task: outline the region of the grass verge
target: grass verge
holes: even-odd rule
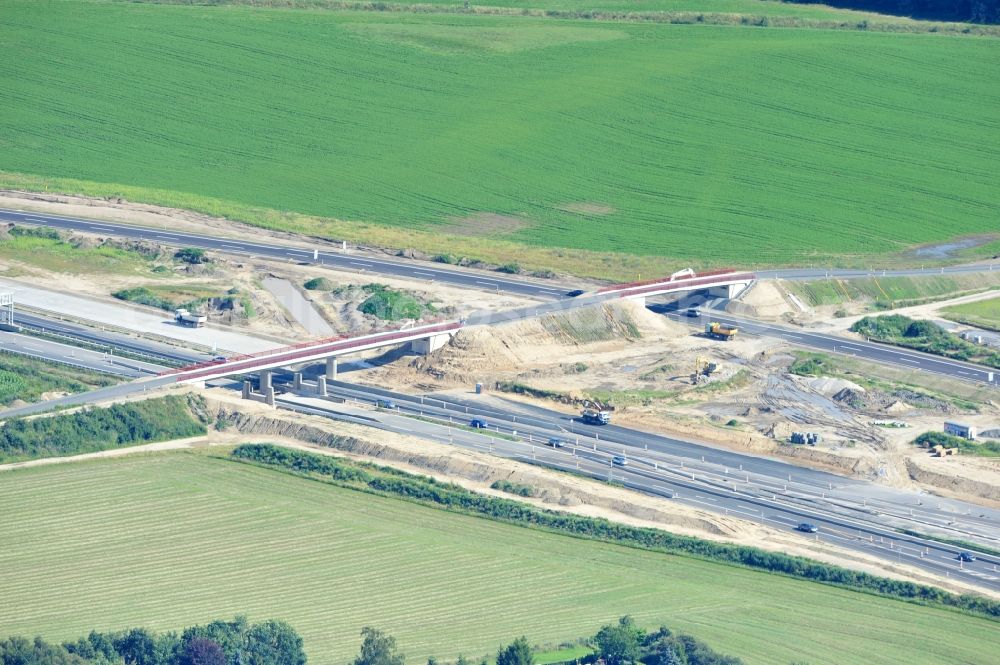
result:
[[[110,375],[102,373],[28,357],[0,350],[0,405],[6,406],[17,400],[28,402],[38,401],[44,392],[76,393],[119,383],[120,379]]]

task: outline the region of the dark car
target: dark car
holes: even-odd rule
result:
[[[696,308],[689,308],[686,313],[687,318],[688,317],[692,317],[692,318],[700,316],[700,312],[698,308],[694,307]]]
[[[966,562],[972,562],[976,561],[976,556],[969,552],[961,552],[957,557],[959,561]]]
[[[226,356],[219,355],[214,357],[213,356],[212,362],[226,362],[227,360]]]
[[[586,293],[586,291],[581,289],[577,289],[567,292],[566,295],[568,297],[577,297]]]
[[[396,409],[397,407],[393,401],[385,399],[379,399],[375,401],[375,405],[377,408],[390,409]]]
[[[548,445],[557,448],[561,448],[565,447],[565,442],[561,439],[557,437],[553,437],[548,440]]]
[[[800,531],[807,533],[818,533],[818,527],[810,523],[800,523],[796,528]]]
[[[628,461],[626,457],[621,455],[617,455],[612,458],[612,464],[616,466],[628,466]]]
[[[488,422],[483,419],[475,418],[470,421],[469,425],[474,428],[481,429],[485,429],[489,427]]]

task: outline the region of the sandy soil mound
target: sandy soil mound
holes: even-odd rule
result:
[[[739,313],[766,318],[779,318],[783,315],[791,313],[796,311],[788,303],[780,286],[775,281],[758,281],[732,304],[743,305],[733,309],[739,309]]]
[[[829,396],[834,396],[846,389],[862,393],[866,392],[864,388],[846,379],[839,379],[827,377],[820,377],[808,380],[808,385],[818,393]]]
[[[616,352],[641,339],[646,342],[688,336],[688,329],[629,301],[622,301],[491,327],[480,327],[464,330],[454,338],[450,345],[431,356],[417,359],[412,366],[441,379],[448,378],[464,382],[519,372],[528,366],[540,366],[578,362],[594,363],[595,354]]]

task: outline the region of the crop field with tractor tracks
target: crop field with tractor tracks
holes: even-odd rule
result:
[[[1000,624],[982,618],[715,563],[574,538],[453,513],[351,490],[198,452],[139,455],[2,472],[0,511],[5,517],[4,546],[0,553],[0,634],[41,634],[53,640],[140,624],[162,631],[235,613],[286,619],[303,635],[310,664],[346,663],[356,650],[356,636],[363,625],[377,625],[394,635],[413,663],[432,655],[448,660],[490,654],[501,643],[523,634],[536,644],[555,644],[594,633],[594,627],[626,613],[652,628],[664,621],[754,665],[803,661],[817,665],[856,662],[916,665],[950,662],[993,663]]]
[[[889,254],[902,261],[910,247],[975,234],[985,244],[965,251],[980,254],[998,249],[997,230],[1000,89],[982,84],[997,75],[996,40],[991,37],[558,19],[544,17],[191,6],[70,1],[58,5],[12,0],[4,4],[0,33],[9,57],[2,59],[0,186],[111,196],[189,208],[274,228],[458,256],[601,276],[635,277],[636,268],[664,270],[674,265],[862,263]]]

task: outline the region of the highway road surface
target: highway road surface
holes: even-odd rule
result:
[[[116,357],[113,353],[91,350],[16,333],[0,331],[0,350],[70,366],[111,374],[132,379],[153,375],[162,370],[162,366],[129,358]]]
[[[15,313],[16,325],[52,336],[65,339],[67,343],[82,342],[86,345],[93,345],[110,348],[114,351],[124,351],[137,355],[146,356],[151,360],[167,361],[173,364],[192,364],[211,359],[211,354],[197,352],[141,337],[135,337],[119,333],[94,328],[80,324],[69,322],[40,314],[27,313],[22,308]]]
[[[338,382],[331,397],[325,400],[313,396],[284,394],[277,401],[282,408],[336,418],[591,476],[601,480],[614,480],[630,488],[671,499],[706,511],[725,514],[792,532],[803,521],[818,526],[817,534],[802,535],[894,562],[898,562],[993,590],[1000,590],[1000,558],[985,555],[973,563],[960,563],[956,556],[964,549],[897,532],[900,525],[939,526],[962,515],[996,537],[997,512],[968,504],[978,514],[965,516],[963,502],[917,506],[918,495],[784,464],[633,431],[580,425],[562,413],[554,421],[546,421],[505,409],[506,420],[492,408],[453,402],[436,396],[405,396]],[[372,405],[379,396],[393,398],[397,409],[358,409],[358,403]],[[486,418],[491,430],[472,432],[460,427],[474,417]],[[737,467],[726,467],[734,455],[756,464],[753,471],[737,472]],[[559,436],[567,444],[562,449],[545,445],[550,437]],[[795,480],[789,484],[774,476],[790,469]],[[614,466],[611,461],[615,455],[625,455],[627,466]],[[579,433],[566,434],[566,425],[579,427]],[[820,486],[834,486],[821,497]],[[517,431],[517,441],[508,440],[512,431]],[[420,421],[406,415],[421,415]],[[911,508],[918,514],[909,518]]]
[[[332,250],[329,243],[319,243],[313,247],[303,244],[284,244],[277,240],[248,241],[237,238],[187,233],[118,223],[4,209],[0,209],[0,220],[139,240],[145,240],[176,247],[194,247],[223,253],[263,257],[274,260],[304,262],[319,264],[340,270],[381,274],[410,279],[431,280],[454,286],[507,293],[542,299],[562,298],[564,291],[541,282],[481,271],[440,268],[435,264],[410,260],[396,260],[376,258],[367,253]]]
[[[703,330],[706,321],[715,321],[740,328],[740,334],[747,334],[780,338],[795,346],[821,351],[826,351],[859,357],[881,363],[989,385],[1000,388],[1000,371],[990,368],[885,344],[855,339],[779,324],[762,322],[713,310],[701,313],[698,317],[690,317],[685,314],[686,309],[674,303],[663,305],[651,305],[650,310],[664,314],[677,321]]]
[[[541,281],[461,268],[447,268],[421,261],[374,258],[367,254],[330,250],[328,241],[311,246],[303,243],[288,243],[277,241],[252,242],[230,237],[188,233],[99,220],[9,209],[0,209],[0,221],[48,226],[54,228],[151,241],[175,247],[195,247],[225,253],[259,256],[285,261],[289,260],[323,264],[341,270],[370,272],[411,279],[432,280],[460,287],[503,292],[542,299],[565,298],[565,291]],[[831,277],[854,278],[873,276],[911,276],[949,274],[969,274],[1000,269],[1000,259],[995,264],[986,263],[928,268],[880,269],[863,270],[851,269],[795,268],[756,271],[759,279],[813,280]]]

